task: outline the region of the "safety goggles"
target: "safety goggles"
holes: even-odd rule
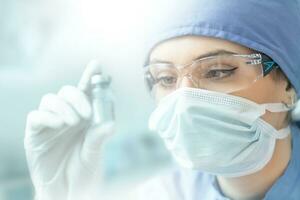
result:
[[[175,65],[171,63],[155,63],[145,66],[145,81],[152,94],[155,98],[161,98],[176,90],[180,85],[184,77],[188,78],[194,87],[214,91],[225,93],[230,93],[245,89],[258,80],[268,74],[274,69],[278,67],[278,64],[274,62],[271,58],[264,54],[260,53],[254,53],[252,54],[221,54],[219,55],[206,57],[194,60],[190,63],[185,65]]]

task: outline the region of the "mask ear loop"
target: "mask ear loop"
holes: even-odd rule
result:
[[[259,120],[259,124],[263,125],[270,128],[267,128],[267,133],[273,136],[274,138],[279,139],[283,139],[285,138],[290,134],[291,130],[290,125],[287,125],[287,126],[283,128],[278,130],[276,129],[271,125],[263,120]],[[274,105],[275,108],[276,106],[277,108],[272,111],[278,111],[279,109],[278,105]],[[278,104],[280,104],[279,102]],[[282,112],[281,110],[280,112]]]
[[[277,133],[275,137],[278,139],[283,139],[287,137],[290,133],[291,131],[290,126],[288,126],[286,127],[281,129],[277,131]]]
[[[294,103],[290,105],[289,105],[282,103],[269,103],[265,104],[262,104],[263,107],[267,110],[271,112],[284,112],[292,110],[294,106]]]
[[[277,103],[262,104],[266,110],[270,111],[271,112],[285,112],[293,110],[294,107],[295,109],[295,104],[294,99],[291,104]],[[290,133],[290,127],[288,124],[288,126],[279,130],[277,130],[276,134],[273,134],[275,138],[279,139],[283,139],[287,137]],[[298,103],[300,103],[299,101]],[[300,119],[300,116],[299,117]]]

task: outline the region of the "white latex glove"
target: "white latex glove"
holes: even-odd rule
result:
[[[29,168],[31,176],[35,189],[35,199],[40,200],[72,200],[91,199],[89,196],[92,188],[100,187],[101,172],[100,171],[101,149],[102,144],[106,137],[113,133],[114,123],[111,122],[96,126],[91,124],[92,114],[92,110],[89,96],[90,90],[89,81],[92,75],[101,73],[99,64],[95,61],[89,64],[84,72],[77,88],[72,86],[65,86],[56,94],[48,94],[43,97],[38,109],[29,113],[26,126],[24,144]]]

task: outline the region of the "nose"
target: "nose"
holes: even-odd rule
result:
[[[187,87],[197,87],[194,83],[194,82],[190,76],[184,76],[178,86],[178,88]]]

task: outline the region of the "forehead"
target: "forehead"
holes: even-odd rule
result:
[[[246,47],[239,44],[222,39],[214,38],[210,37],[196,36],[183,36],[164,41],[157,45],[152,51],[150,55],[149,60],[160,60],[172,62],[180,64],[183,64],[189,61],[194,59],[200,55],[204,55],[204,54],[218,50],[223,50],[228,51],[235,52],[239,54],[246,54],[253,53],[254,51]]]

